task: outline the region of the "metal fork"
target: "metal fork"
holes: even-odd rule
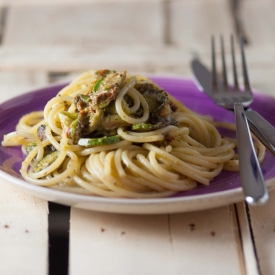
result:
[[[244,84],[244,91],[240,90],[237,77],[233,36],[231,34],[231,51],[233,67],[234,85],[233,87],[229,87],[227,77],[226,63],[223,38],[221,35],[221,39],[222,68],[223,82],[219,81],[216,69],[215,46],[215,41],[213,35],[211,40],[212,56],[213,98],[216,104],[231,110],[233,109],[235,113],[236,127],[237,138],[240,169],[240,179],[246,201],[250,204],[256,205],[257,204],[261,204],[267,201],[268,195],[261,169],[258,161],[249,128],[245,112],[243,106],[247,106],[253,102],[253,96],[248,76],[248,72],[244,52],[244,42],[242,36],[240,39]]]

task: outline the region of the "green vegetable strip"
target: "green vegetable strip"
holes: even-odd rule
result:
[[[58,157],[60,153],[60,151],[56,151],[46,156],[35,165],[32,169],[33,172],[36,173],[46,168],[55,161]]]
[[[117,135],[113,136],[98,138],[83,138],[79,139],[78,144],[78,145],[88,147],[99,146],[103,145],[107,145],[115,143],[120,141],[122,139]]]
[[[100,85],[104,78],[100,78],[102,79],[99,79],[96,83],[93,88],[93,92],[95,93],[98,89],[100,86]]]
[[[152,124],[141,123],[137,124],[133,124],[132,126],[132,130],[149,131],[154,130],[160,128],[161,128],[159,124]]]

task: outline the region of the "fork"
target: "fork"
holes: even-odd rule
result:
[[[258,161],[249,128],[244,108],[250,105],[253,100],[253,95],[249,80],[247,67],[245,57],[243,36],[240,37],[241,51],[243,72],[244,84],[244,90],[241,90],[238,83],[236,66],[234,44],[233,35],[231,35],[231,50],[234,82],[234,86],[230,87],[228,83],[223,36],[220,37],[222,61],[222,83],[218,78],[216,69],[215,46],[215,41],[213,35],[211,40],[212,58],[212,73],[213,98],[216,104],[223,107],[231,110],[233,109],[235,113],[237,139],[238,143],[238,148],[240,171],[240,181],[242,186],[245,199],[249,204],[256,205],[265,203],[268,199],[268,195],[261,169]]]

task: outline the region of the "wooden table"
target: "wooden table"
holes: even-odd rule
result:
[[[275,2],[270,0],[231,1],[225,0],[106,0],[102,1],[96,0],[20,0],[0,0],[0,90],[1,102],[30,90],[58,81],[67,81],[82,71],[101,68],[126,69],[131,72],[191,77],[190,60],[196,54],[210,65],[210,35],[224,34],[225,38],[231,33],[237,36],[240,31],[245,33],[247,40],[247,56],[251,79],[254,88],[264,93],[275,96],[275,15]],[[268,203],[260,207],[248,207],[242,202],[210,210],[188,213],[161,215],[127,215],[102,213],[54,205],[23,192],[0,179],[0,274],[42,274],[66,274],[68,251],[60,248],[69,244],[68,270],[71,275],[102,274],[174,274],[198,274],[270,275],[275,274],[275,192],[271,192]],[[52,245],[49,251],[49,239]]]

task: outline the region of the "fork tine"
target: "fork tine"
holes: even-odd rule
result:
[[[211,43],[212,59],[212,83],[213,87],[218,87],[217,74],[216,67],[215,50],[215,43],[214,36],[211,36]]]
[[[252,204],[262,203],[267,200],[268,196],[261,170],[256,154],[255,150],[249,129],[244,106],[248,106],[253,100],[253,95],[250,89],[250,85],[248,79],[247,67],[245,61],[243,42],[241,39],[242,60],[244,73],[245,87],[246,91],[242,92],[238,89],[232,89],[232,92],[228,92],[228,86],[226,73],[226,69],[224,47],[223,38],[221,35],[221,44],[224,82],[222,87],[220,84],[219,78],[216,71],[215,48],[215,43],[213,35],[211,40],[212,58],[212,76],[213,80],[212,93],[211,95],[216,104],[230,110],[234,110],[236,123],[236,131],[238,144],[238,148],[240,168],[240,178],[246,201]],[[231,37],[231,50],[233,61],[235,58],[233,39]],[[235,79],[237,79],[236,65],[234,64],[234,68]],[[256,130],[255,133],[260,134]]]
[[[234,40],[232,33],[230,38],[231,42],[231,50],[232,60],[233,68],[234,84],[234,88],[238,90],[239,90],[238,80],[237,75],[236,63],[235,58]]]
[[[221,48],[222,60],[223,77],[223,82],[224,88],[226,88],[227,90],[228,86],[227,76],[226,63],[225,57],[224,42],[222,34],[220,37]]]
[[[248,75],[248,71],[246,61],[244,49],[244,38],[241,34],[240,37],[241,52],[242,58],[243,72],[244,82],[245,88],[250,91],[252,90],[251,87]]]

